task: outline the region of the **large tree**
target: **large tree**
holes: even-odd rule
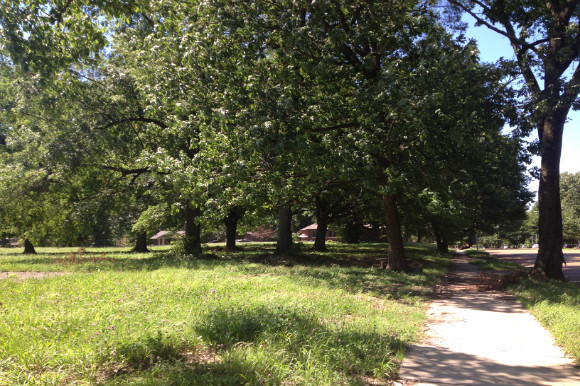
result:
[[[536,271],[550,278],[563,279],[562,266],[564,262],[562,251],[562,218],[559,182],[563,131],[569,111],[577,103],[580,90],[580,66],[577,65],[580,58],[580,1],[539,0],[527,1],[481,0],[463,1],[449,0],[458,8],[474,17],[478,25],[482,25],[508,38],[514,51],[529,99],[527,101],[531,125],[536,127],[539,143],[539,150],[541,157],[540,179],[538,195],[539,209],[539,249],[535,265]]]

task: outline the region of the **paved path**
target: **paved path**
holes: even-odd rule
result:
[[[501,292],[479,292],[476,287],[479,277],[478,268],[470,263],[467,257],[456,257],[450,274],[438,289],[438,293],[429,310],[429,320],[426,327],[425,338],[420,344],[412,346],[401,367],[399,385],[443,386],[458,385],[488,386],[505,385],[521,386],[525,385],[580,386],[580,377],[574,363],[563,355],[562,351],[554,345],[553,339],[530,314],[526,312],[516,299]]]
[[[533,268],[537,253],[537,249],[486,249],[485,251],[503,260],[512,261],[529,268]],[[566,250],[564,253],[564,257],[566,264],[563,268],[563,273],[567,280],[580,286],[580,250]]]

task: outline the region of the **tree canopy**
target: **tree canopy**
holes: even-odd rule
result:
[[[562,272],[563,257],[562,250],[562,216],[559,184],[560,180],[560,161],[563,130],[570,109],[579,107],[580,76],[580,1],[539,0],[506,2],[501,0],[484,0],[462,1],[449,0],[456,8],[474,17],[478,25],[482,25],[508,38],[513,49],[523,82],[527,115],[527,121],[521,121],[520,129],[525,133],[535,128],[539,139],[537,150],[541,157],[540,181],[538,194],[539,210],[539,250],[535,267],[537,271],[551,278],[564,279]]]
[[[159,216],[180,216],[185,226],[185,253],[201,254],[200,225],[222,222],[235,226],[243,214],[279,213],[278,253],[291,253],[291,215],[312,209],[323,228],[332,219],[365,207],[369,218],[376,218],[376,207],[381,208],[388,235],[390,269],[408,270],[403,248],[404,229],[433,232],[442,246],[470,229],[482,229],[502,220],[522,215],[527,200],[521,144],[517,136],[502,135],[503,124],[515,118],[514,92],[506,85],[504,68],[479,62],[476,45],[446,31],[428,2],[401,0],[388,3],[371,1],[303,2],[222,1],[211,3],[162,2],[114,4],[69,0],[65,5],[56,2],[10,3],[0,18],[7,43],[1,48],[4,60],[2,125],[5,136],[5,170],[23,170],[20,175],[46,169],[45,155],[61,174],[42,193],[46,202],[29,195],[44,211],[57,195],[68,204],[66,214],[88,209],[95,218],[123,219],[140,232],[153,228]],[[23,154],[14,139],[31,134],[38,143]],[[50,40],[55,43],[48,52],[37,49]],[[37,163],[19,162],[14,153]],[[6,204],[5,214],[18,212]],[[20,98],[23,93],[33,94],[34,98]],[[7,192],[14,186],[2,183]],[[10,76],[21,83],[8,82]]]

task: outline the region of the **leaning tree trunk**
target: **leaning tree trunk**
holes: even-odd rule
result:
[[[228,216],[224,220],[226,227],[226,251],[237,251],[238,249],[236,245],[237,229],[238,222],[241,218],[243,213],[241,207],[235,206],[229,209]]]
[[[559,178],[560,178],[560,162],[563,128],[566,115],[561,116],[555,115],[550,119],[546,119],[541,128],[540,138],[541,150],[541,170],[538,194],[539,226],[538,232],[539,236],[539,249],[535,264],[534,271],[539,273],[549,278],[565,280],[562,270],[564,259],[562,249],[563,244],[562,229],[562,221]]]
[[[402,236],[402,233],[397,204],[395,195],[389,194],[383,194],[383,204],[386,220],[388,247],[389,256],[387,268],[396,271],[405,271],[409,269],[406,258]]]
[[[24,254],[36,254],[35,248],[29,239],[25,238],[24,241]]]
[[[131,252],[144,253],[150,252],[147,246],[147,232],[139,232],[137,235],[135,245]]]
[[[316,200],[316,208],[315,212],[317,223],[317,229],[314,246],[315,251],[324,252],[327,250],[326,245],[326,232],[327,234],[329,220],[328,215],[328,203],[318,197]]]
[[[185,232],[183,246],[184,244],[184,252],[189,255],[197,256],[201,256],[202,252],[201,241],[201,226],[196,222],[197,218],[201,215],[201,211],[198,207],[193,207],[189,204],[187,204],[185,210]]]
[[[287,207],[280,207],[278,211],[278,230],[277,241],[276,254],[281,255],[286,255],[291,253],[292,245],[293,245],[292,236],[291,226],[292,214],[291,208]]]

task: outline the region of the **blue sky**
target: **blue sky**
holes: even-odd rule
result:
[[[509,44],[508,39],[484,27],[470,27],[467,31],[466,36],[477,41],[482,61],[493,62],[501,57],[510,58],[514,57],[513,51]],[[561,159],[561,171],[575,173],[580,171],[580,111],[572,111],[569,115],[569,120],[566,125],[564,130],[562,156]],[[530,190],[537,191],[537,180],[530,184]],[[539,160],[536,160],[533,165],[539,165]]]

